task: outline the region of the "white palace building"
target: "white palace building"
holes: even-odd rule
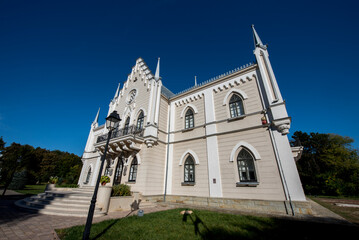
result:
[[[252,25],[255,45],[254,53],[256,62],[240,67],[176,94],[165,87],[160,75],[160,59],[154,75],[142,58],[138,58],[122,88],[118,87],[114,97],[109,106],[108,115],[116,110],[122,120],[110,139],[105,166],[101,175],[108,175],[112,181],[106,185],[127,184],[146,201],[176,203],[234,209],[272,211],[281,211],[289,214],[310,212],[310,208],[303,191],[295,162],[299,152],[290,146],[287,135],[290,128],[291,120],[289,116],[270,62],[267,46],[263,44]],[[82,159],[83,166],[79,182],[80,187],[94,186],[99,173],[101,158],[104,152],[107,136],[107,130],[105,125],[98,126],[98,113],[92,124]]]

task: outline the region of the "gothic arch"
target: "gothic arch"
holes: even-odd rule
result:
[[[229,161],[231,162],[236,161],[236,153],[239,148],[243,147],[249,150],[253,155],[255,159],[256,160],[260,160],[261,158],[260,154],[258,152],[253,146],[248,143],[244,141],[240,141],[240,142],[236,144],[234,148],[232,150]]]
[[[182,166],[184,162],[185,161],[187,156],[190,155],[192,156],[194,160],[196,165],[200,164],[199,163],[199,159],[195,152],[189,149],[188,150],[184,152],[184,153],[181,157],[180,159],[179,166]]]
[[[190,104],[186,104],[188,105],[184,108],[183,109],[180,116],[182,119],[184,116],[184,115],[189,108],[191,108],[193,110],[194,114],[198,113],[198,110],[197,109],[194,105]]]
[[[243,100],[248,98],[247,94],[243,91],[239,89],[233,89],[229,91],[228,91],[225,97],[224,98],[223,102],[223,106],[227,105],[227,104],[229,101],[229,97],[234,93],[239,94],[243,99]]]

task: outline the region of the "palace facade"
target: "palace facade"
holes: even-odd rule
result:
[[[290,145],[287,137],[291,122],[270,62],[267,46],[263,44],[252,25],[255,45],[254,53],[256,61],[206,81],[180,93],[174,94],[162,84],[166,83],[160,78],[160,59],[154,75],[142,58],[138,58],[122,88],[118,87],[114,97],[109,106],[108,115],[116,110],[122,120],[119,127],[112,133],[104,169],[101,175],[108,175],[112,181],[106,185],[126,184],[131,186],[131,191],[138,192],[145,198],[158,201],[162,200],[197,204],[204,199],[219,202],[226,200],[232,205],[241,200],[247,201],[284,202],[293,207],[295,202],[306,202],[295,162],[298,153]],[[82,159],[83,167],[79,181],[80,186],[94,186],[99,172],[101,157],[104,152],[108,132],[104,125],[98,126],[98,113],[92,124]]]

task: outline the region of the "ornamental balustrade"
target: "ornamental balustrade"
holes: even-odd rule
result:
[[[143,137],[144,131],[144,129],[143,128],[139,129],[134,125],[130,125],[132,126],[125,127],[121,129],[117,129],[112,132],[111,135],[110,139],[116,138],[118,137],[130,135],[139,137]],[[107,140],[108,134],[106,134],[98,136],[97,141],[97,143],[99,143]]]

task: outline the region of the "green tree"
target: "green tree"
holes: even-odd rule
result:
[[[292,138],[304,147],[302,157],[297,163],[298,169],[304,189],[307,194],[330,195],[344,195],[359,196],[359,158],[358,151],[351,146],[354,141],[353,139],[334,134],[309,133],[309,134],[298,131],[293,134]]]

